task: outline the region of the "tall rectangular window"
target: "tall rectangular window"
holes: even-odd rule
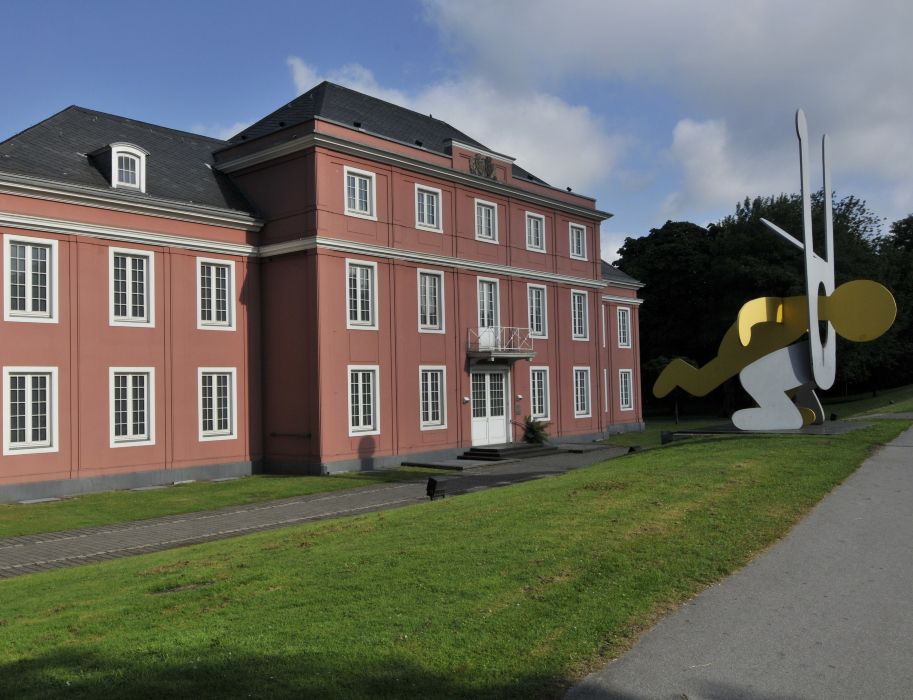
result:
[[[237,437],[236,422],[237,401],[236,370],[232,368],[199,368],[199,434],[200,440],[206,441],[210,440],[231,439]]]
[[[126,185],[135,187],[138,186],[138,159],[129,155],[118,155],[117,160],[117,180],[118,184]]]
[[[367,218],[376,218],[375,211],[375,177],[374,173],[367,172],[345,167],[345,190],[346,214]]]
[[[359,328],[376,329],[376,263],[363,263],[346,260],[347,274],[347,303],[348,307],[347,328]]]
[[[497,223],[497,205],[493,203],[480,200],[475,200],[475,207],[476,239],[489,242],[497,242],[498,238]]]
[[[5,367],[3,371],[4,404],[3,409],[3,454],[7,455],[29,453],[54,452],[58,451],[57,438],[57,367]]]
[[[588,312],[587,293],[580,291],[571,291],[572,331],[572,338],[576,340],[588,340]]]
[[[590,367],[575,367],[573,371],[574,377],[574,410],[576,418],[590,417],[591,413],[590,392]]]
[[[586,239],[586,227],[575,224],[570,224],[570,257],[576,259],[587,260]]]
[[[550,416],[549,393],[549,371],[548,367],[530,367],[530,383],[531,417],[537,420],[548,420]]]
[[[441,367],[420,367],[420,408],[421,416],[420,421],[422,429],[429,429],[446,427],[445,407],[445,369]]]
[[[528,284],[528,300],[529,332],[531,336],[542,338],[547,338],[547,314],[546,287],[539,285]]]
[[[205,329],[230,330],[234,329],[234,262],[197,258],[198,298],[198,328]]]
[[[498,325],[498,284],[496,280],[478,279],[478,286],[479,328],[486,328],[494,327]]]
[[[541,252],[545,252],[545,220],[543,216],[526,212],[526,245],[527,249]]]
[[[629,369],[619,370],[619,401],[621,410],[633,410],[634,406],[633,401],[633,372]]]
[[[630,309],[625,307],[619,307],[617,310],[617,324],[618,346],[621,348],[631,348],[630,327]]]
[[[416,227],[421,228],[428,229],[440,232],[442,228],[441,201],[441,192],[439,189],[416,185]]]
[[[418,271],[419,331],[443,332],[444,328],[443,309],[443,274],[436,272]]]
[[[4,238],[5,299],[4,310],[4,318],[8,321],[57,323],[57,241],[27,237],[14,237],[7,234]]]
[[[135,250],[110,248],[111,325],[154,326],[153,301],[153,254]]]
[[[135,444],[154,444],[154,368],[110,368],[111,434],[111,447]]]
[[[375,366],[357,366],[349,365],[349,436],[379,433],[379,417],[377,413],[378,403],[378,374],[379,368]]]

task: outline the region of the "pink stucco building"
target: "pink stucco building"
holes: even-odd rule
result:
[[[597,209],[594,200],[550,185],[442,121],[326,82],[321,84],[225,142],[72,106],[0,144],[0,233],[3,245],[0,334],[2,440],[0,500],[271,471],[320,473],[396,464],[407,456],[454,456],[471,446],[518,441],[525,414],[550,422],[550,434],[563,440],[590,440],[615,431],[641,428],[636,282],[600,259],[599,224],[610,215]]]

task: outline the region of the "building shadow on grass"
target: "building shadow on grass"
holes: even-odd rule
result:
[[[94,650],[66,649],[0,666],[0,697],[21,700],[56,698],[228,698],[468,698],[559,698],[568,686],[567,680],[543,675],[527,675],[510,679],[499,685],[484,685],[471,673],[431,673],[403,656],[388,655],[382,659],[366,660],[340,654],[337,650],[319,654],[246,654],[223,647],[212,649],[186,649],[176,654],[170,649],[163,653],[155,649],[139,650],[129,656],[107,656]]]

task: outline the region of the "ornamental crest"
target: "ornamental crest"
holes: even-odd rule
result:
[[[497,179],[494,164],[491,157],[482,155],[477,153],[470,158],[469,163],[470,174],[494,180]]]

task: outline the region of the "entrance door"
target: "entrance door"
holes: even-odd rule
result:
[[[506,407],[507,377],[505,371],[473,371],[471,375],[472,401],[472,446],[509,443],[508,418]]]

